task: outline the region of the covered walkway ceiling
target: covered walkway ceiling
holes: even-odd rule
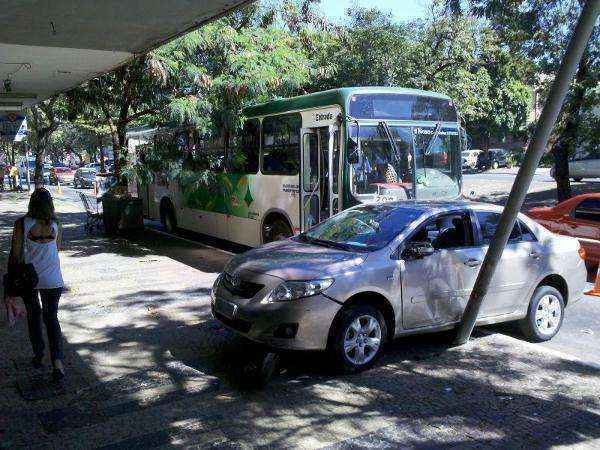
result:
[[[155,48],[171,39],[196,28],[252,0],[12,0],[1,0],[0,8],[0,111],[16,111],[47,98],[53,94],[76,86],[87,80],[121,65],[136,55]]]

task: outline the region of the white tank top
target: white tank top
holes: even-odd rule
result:
[[[36,289],[52,289],[64,287],[60,264],[56,239],[58,235],[58,225],[55,221],[51,225],[55,239],[46,243],[41,243],[33,241],[28,238],[29,231],[36,225],[36,220],[25,216],[24,223],[24,261],[28,264],[33,264],[39,279]]]

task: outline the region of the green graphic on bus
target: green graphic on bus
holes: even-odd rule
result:
[[[217,182],[215,187],[211,189],[201,187],[197,187],[192,184],[183,185],[181,188],[185,207],[192,209],[232,215],[237,217],[248,218],[249,216],[250,207],[254,202],[254,198],[251,191],[251,176],[242,174],[219,174],[217,177]]]

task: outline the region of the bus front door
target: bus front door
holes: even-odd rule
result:
[[[305,231],[314,225],[326,219],[337,212],[337,176],[339,169],[338,165],[339,160],[336,156],[339,139],[336,138],[337,127],[329,126],[330,127],[306,128],[302,131],[300,191],[300,216],[301,230]]]

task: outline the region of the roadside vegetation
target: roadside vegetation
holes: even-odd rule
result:
[[[42,163],[47,153],[57,160],[69,153],[85,159],[97,159],[104,146],[113,147],[116,175],[146,174],[158,164],[175,176],[181,176],[181,161],[191,156],[163,148],[145,158],[151,164],[132,168],[125,150],[127,129],[142,125],[183,129],[200,136],[218,138],[225,150],[224,164],[235,164],[235,135],[241,124],[242,107],[274,99],[337,87],[371,85],[408,87],[442,92],[454,98],[467,130],[471,148],[503,147],[512,152],[512,163],[518,163],[557,67],[583,0],[518,1],[484,0],[433,0],[426,18],[407,22],[395,20],[392,13],[376,8],[351,7],[342,22],[331,23],[321,12],[319,0],[260,1],[251,5],[168,44],[82,86],[32,107],[28,112],[31,146],[38,162],[36,179],[41,180]],[[600,99],[600,33],[596,30],[581,64],[545,160],[555,165],[559,200],[571,196],[567,160],[578,148],[596,145],[600,134],[600,117],[593,112]]]

